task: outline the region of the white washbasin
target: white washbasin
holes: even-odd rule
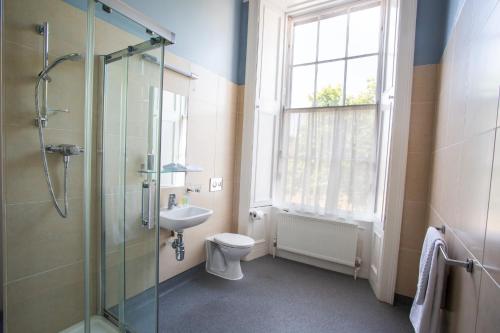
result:
[[[178,231],[183,231],[184,229],[192,227],[200,224],[204,222],[213,214],[212,210],[200,207],[194,206],[189,206],[185,207],[181,207],[179,208],[175,207],[169,210],[167,209],[160,209],[160,227],[171,230]]]

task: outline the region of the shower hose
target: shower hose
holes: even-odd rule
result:
[[[40,150],[41,158],[43,165],[45,178],[51,197],[53,203],[59,215],[65,219],[68,215],[67,180],[69,165],[69,156],[64,156],[64,200],[64,208],[61,208],[57,200],[54,192],[53,185],[51,179],[47,161],[47,157],[44,134],[43,129],[43,118],[41,114],[39,103],[39,88],[41,80],[46,76],[42,75],[39,75],[36,82],[35,89],[35,106],[38,122],[38,130],[40,146]]]

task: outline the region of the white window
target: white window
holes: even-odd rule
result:
[[[326,14],[293,19],[291,23],[291,43],[288,66],[287,99],[283,120],[281,156],[280,163],[280,204],[292,210],[323,215],[352,217],[363,219],[373,217],[376,177],[377,105],[380,22],[381,10],[379,2],[370,1],[354,6],[334,9]]]
[[[161,126],[162,136],[161,152],[162,166],[174,163],[185,165],[187,134],[187,97],[164,90],[163,93],[162,122]],[[170,173],[161,173],[161,186],[177,187],[185,185],[185,172],[174,172]]]

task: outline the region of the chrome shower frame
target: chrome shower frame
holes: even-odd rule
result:
[[[46,70],[49,64],[48,56],[49,48],[49,39],[50,31],[48,22],[44,22],[36,26],[36,32],[43,36],[43,69],[41,70]],[[35,125],[38,126],[38,122],[41,121],[42,128],[47,126],[48,97],[48,88],[49,78],[45,76],[44,80],[43,91],[44,101],[44,105],[42,111],[42,116],[40,119],[36,118],[35,121]]]
[[[0,258],[0,282],[1,286],[0,293],[0,302],[2,302],[2,310],[7,308],[6,300],[4,296],[4,271],[3,266],[6,261],[3,256],[6,256],[6,246],[4,230],[5,230],[6,214],[5,206],[4,175],[4,131],[0,129],[0,239],[2,248]],[[3,65],[4,61],[4,1],[0,0],[0,94],[2,98],[0,98],[0,128],[3,129],[4,123],[4,107],[5,103],[4,92],[4,69]],[[4,319],[3,322],[3,332],[6,332],[6,322]]]

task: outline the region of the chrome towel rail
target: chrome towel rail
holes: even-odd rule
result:
[[[446,265],[453,266],[457,266],[465,268],[467,272],[471,273],[473,272],[474,262],[472,259],[468,258],[464,261],[457,260],[449,258],[445,250],[442,245],[439,245],[440,252],[446,264]],[[446,229],[444,225],[441,227],[435,227],[436,229],[440,231],[444,234],[446,231]]]

